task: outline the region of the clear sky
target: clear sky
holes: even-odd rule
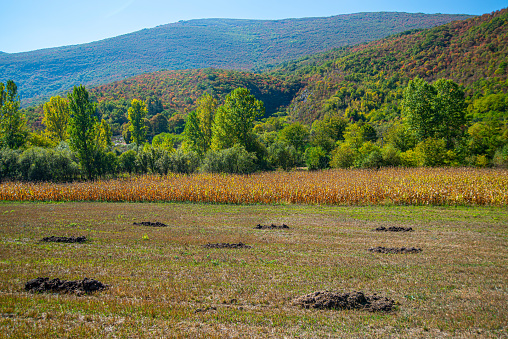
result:
[[[182,20],[209,18],[262,19],[275,19],[329,16],[361,12],[394,11],[415,13],[482,14],[508,7],[507,0],[363,0],[259,0],[253,1],[233,0],[87,0],[83,1],[69,0],[2,0],[0,7],[0,52],[13,53],[60,46],[86,43]]]

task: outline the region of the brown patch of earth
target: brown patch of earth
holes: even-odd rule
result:
[[[256,229],[289,229],[289,228],[286,224],[278,225],[273,224],[269,225],[264,225],[259,224],[253,228]]]
[[[379,296],[375,294],[371,295],[366,295],[362,292],[358,291],[354,291],[349,293],[343,293],[336,291],[319,291],[296,298],[293,302],[293,304],[308,309],[312,308],[319,309],[354,309],[367,310],[372,312],[377,311],[391,311],[395,304],[394,300]]]
[[[376,253],[386,253],[384,254],[393,253],[397,254],[402,253],[418,253],[422,251],[422,249],[420,248],[411,247],[393,248],[389,248],[378,246],[379,247],[369,248],[368,251]]]
[[[133,223],[133,225],[140,226],[160,227],[165,227],[169,226],[161,222],[141,222],[139,223]]]
[[[392,226],[387,228],[383,226],[375,229],[374,231],[378,231],[383,232],[381,231],[388,232],[411,232],[413,231],[412,227],[402,227]]]
[[[211,311],[215,311],[218,309],[214,306],[209,306],[211,307],[201,308],[196,309],[194,313],[197,313]]]
[[[46,237],[41,240],[43,242],[53,242],[72,243],[82,243],[87,241],[85,240],[87,240],[85,236],[73,237],[75,236],[67,237],[60,237],[52,236],[50,237]]]
[[[237,243],[214,243],[216,244],[209,243],[205,245],[202,246],[205,248],[217,248],[221,249],[228,248],[252,248],[252,246],[247,245],[241,242]]]
[[[81,280],[70,281],[62,280],[56,278],[51,280],[48,278],[39,277],[28,281],[25,285],[25,290],[26,290],[32,293],[53,292],[72,293],[80,294],[93,292],[103,290],[110,287],[94,279],[85,278]]]

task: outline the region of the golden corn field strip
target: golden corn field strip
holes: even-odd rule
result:
[[[171,174],[167,176],[149,175],[126,178],[85,182],[61,183],[4,182],[0,184],[0,200],[9,201],[85,201],[142,202],[173,201],[242,204],[277,204],[281,203],[304,204],[358,205],[375,204],[418,205],[491,205],[504,206],[508,205],[508,170],[497,169],[447,168],[424,168],[412,169],[390,168],[378,170],[332,170],[312,172],[267,172],[248,175],[202,174],[185,175]]]

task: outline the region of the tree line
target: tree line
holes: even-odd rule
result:
[[[381,130],[364,121],[338,114],[328,114],[309,125],[289,121],[289,117],[279,114],[264,119],[265,105],[245,88],[238,88],[229,93],[222,103],[207,92],[197,100],[196,108],[184,117],[182,134],[162,132],[150,138],[147,134],[147,114],[158,102],[133,99],[128,107],[124,133],[127,145],[113,145],[111,126],[101,115],[85,87],[76,85],[66,98],[54,96],[44,105],[43,132],[30,132],[20,110],[16,84],[11,81],[0,83],[0,179],[43,180],[65,181],[139,173],[192,173],[197,171],[237,173],[250,173],[261,170],[288,170],[298,167],[306,167],[310,170],[330,168],[378,168],[384,166],[508,166],[508,129],[501,122],[487,126],[467,123],[464,89],[451,80],[441,79],[431,83],[417,77],[409,82],[403,93],[402,118],[387,130]]]

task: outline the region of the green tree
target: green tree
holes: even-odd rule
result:
[[[295,167],[299,164],[301,155],[297,151],[294,146],[284,141],[276,141],[269,146],[267,150],[267,159],[269,164],[275,168],[281,168],[285,170],[288,170]]]
[[[332,151],[335,147],[337,141],[344,139],[344,133],[348,123],[346,119],[342,117],[336,116],[325,116],[324,120],[317,120],[313,122],[312,127],[311,133],[312,137],[312,144],[315,146],[319,146],[323,149],[328,153]]]
[[[247,88],[237,88],[226,96],[225,103],[219,107],[216,113],[212,130],[213,135],[211,148],[217,150],[230,148],[237,144],[242,146],[249,150],[253,147],[251,132],[255,119],[263,116],[265,111],[264,104],[253,96]]]
[[[96,135],[97,131],[96,127],[97,121],[95,105],[89,99],[89,94],[83,85],[78,86],[74,86],[72,93],[68,93],[68,99],[71,116],[69,122],[69,132],[71,149],[76,153],[82,167],[89,179],[94,178],[96,173],[94,163],[97,156],[97,150]]]
[[[103,119],[102,118],[101,122],[96,124],[96,143],[100,150],[105,151],[109,149],[111,147],[112,143],[111,139],[112,137],[112,133],[110,125]]]
[[[43,107],[44,112],[44,116],[42,122],[46,126],[45,133],[53,142],[58,143],[64,141],[68,139],[68,135],[67,128],[70,116],[69,106],[66,100],[59,96],[51,97],[49,102],[45,103]]]
[[[136,99],[132,99],[131,106],[128,110],[128,119],[130,123],[129,129],[131,132],[131,137],[132,141],[136,143],[138,150],[140,145],[146,141],[146,128],[144,120],[147,114],[147,109],[145,103]]]
[[[280,130],[278,134],[279,140],[284,141],[288,143],[294,147],[298,152],[302,153],[305,151],[305,147],[308,141],[309,133],[310,135],[308,128],[300,123],[296,122],[287,126]]]
[[[187,117],[187,121],[185,127],[185,138],[188,145],[195,151],[202,156],[210,149],[212,137],[212,125],[215,113],[217,109],[217,100],[210,95],[206,93],[197,101],[197,106],[196,110],[189,113]]]
[[[6,84],[0,83],[0,144],[12,149],[17,149],[21,147],[25,144],[28,133],[26,126],[26,119],[19,109],[20,105],[19,97],[17,93],[17,86],[12,80],[8,80]]]
[[[410,81],[404,92],[403,107],[403,114],[407,121],[412,132],[421,140],[425,140],[429,138],[445,138],[448,144],[452,143],[452,139],[460,135],[461,131],[461,127],[465,124],[465,105],[464,92],[453,80],[440,79],[433,84],[429,84],[424,79],[416,78]]]
[[[309,170],[313,170],[322,169],[328,167],[329,161],[326,151],[319,146],[315,147],[311,147],[307,148],[304,155],[307,166]]]

